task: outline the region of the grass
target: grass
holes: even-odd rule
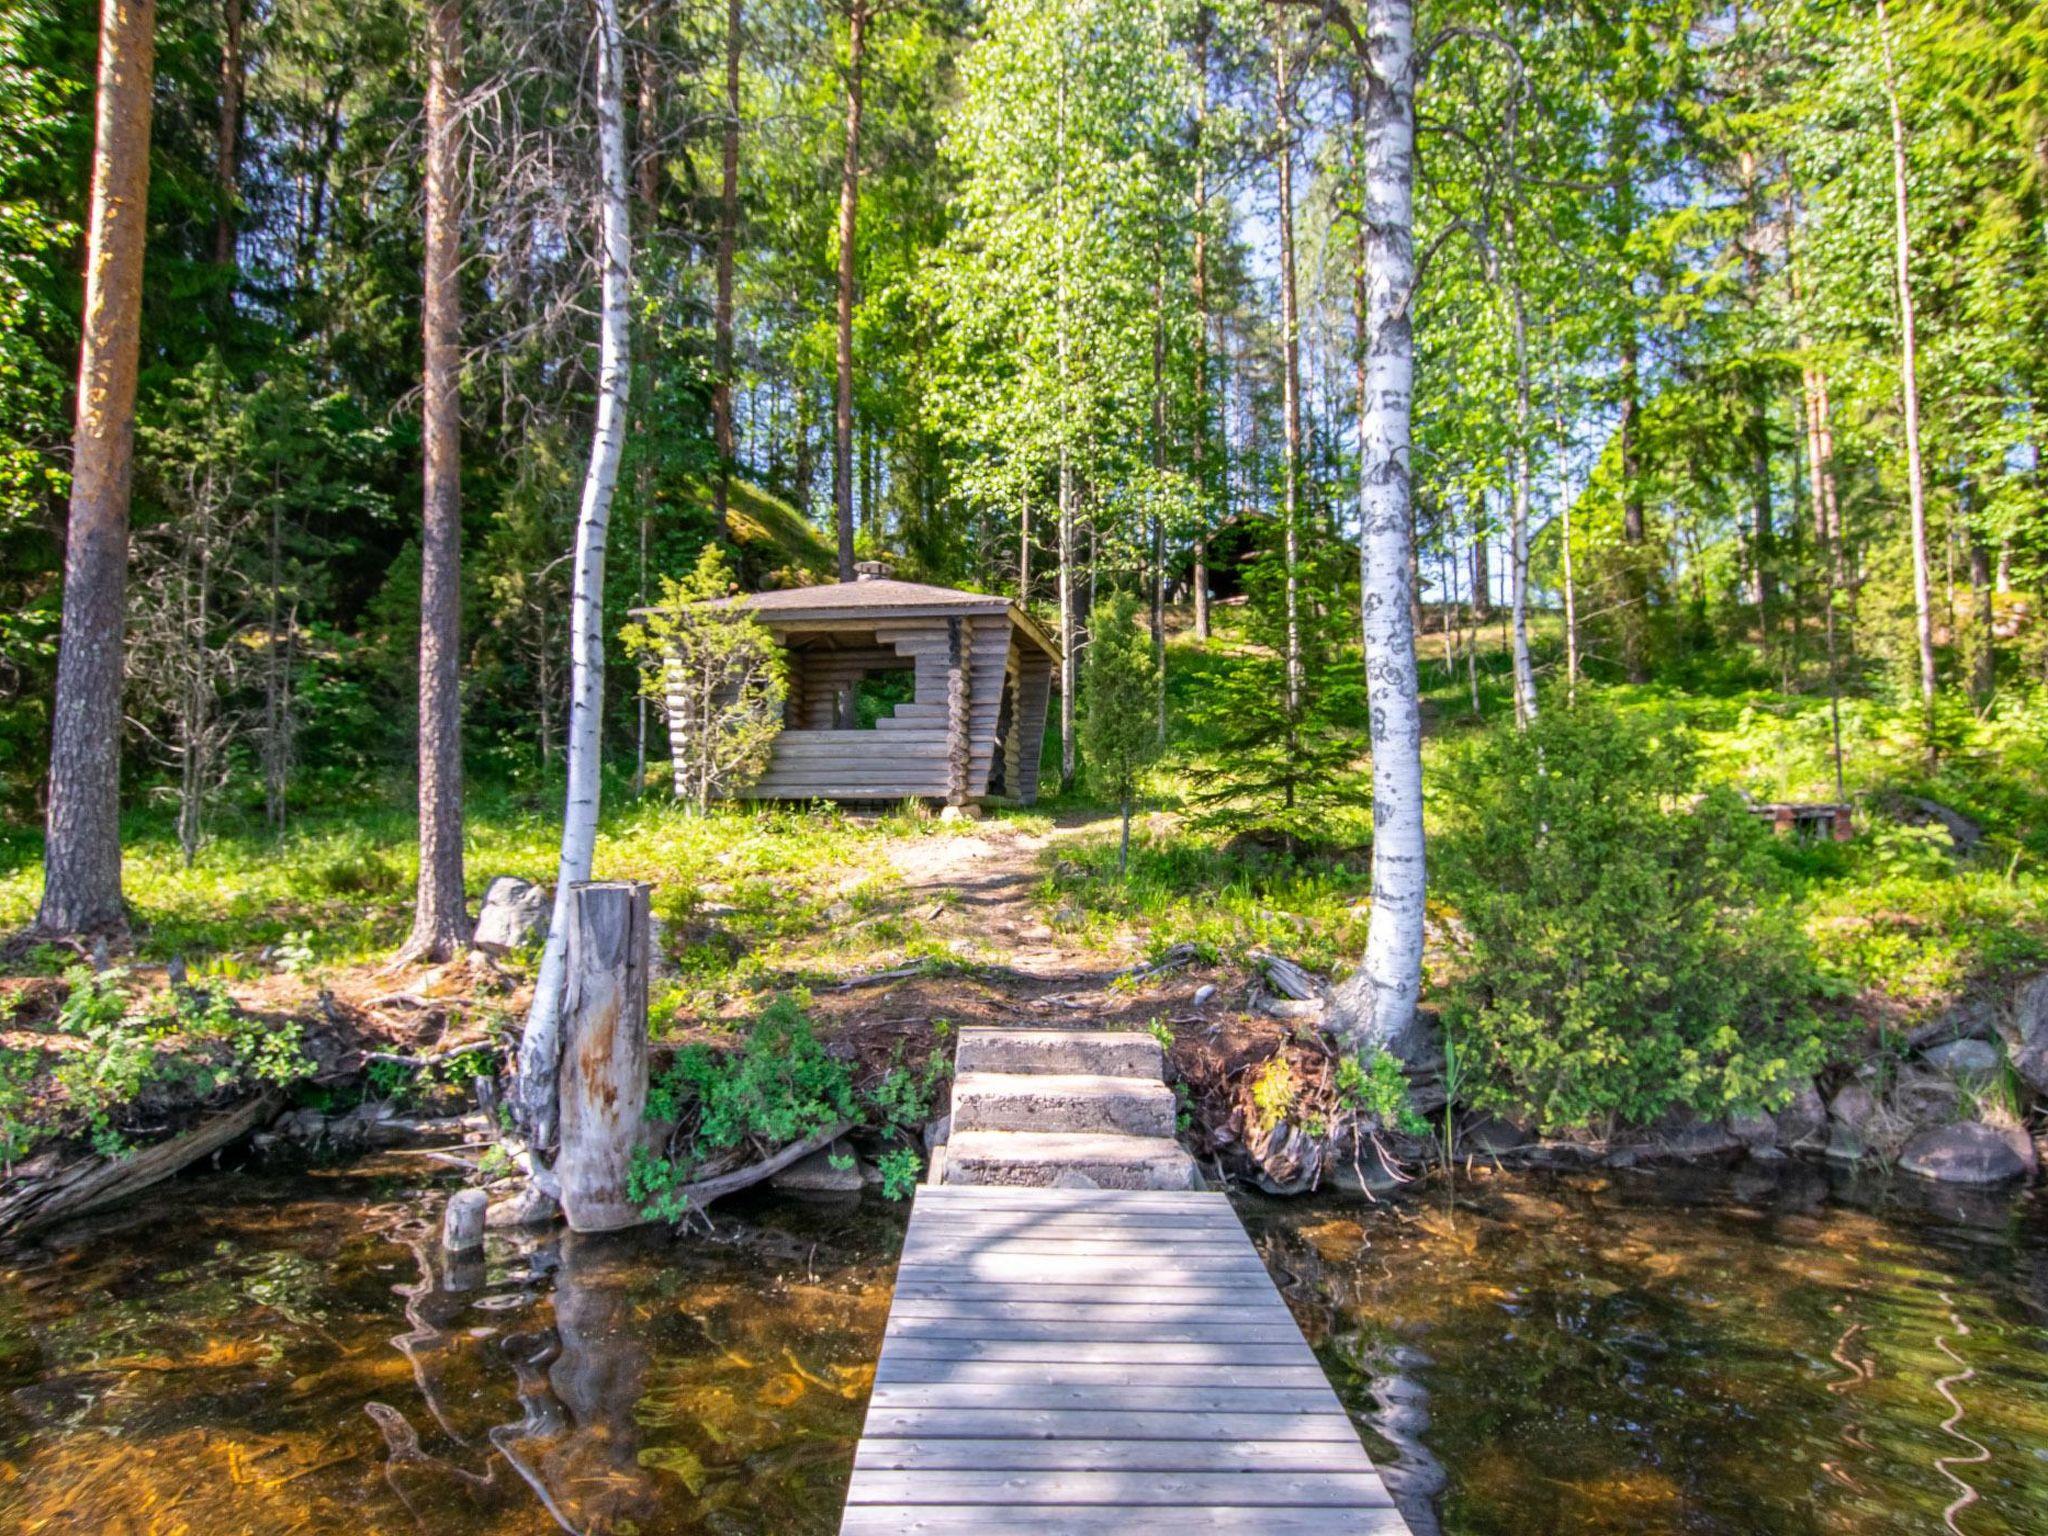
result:
[[[948,835],[956,829],[904,812],[858,819],[830,810],[730,808],[697,818],[660,794],[636,800],[614,791],[601,827],[595,865],[609,877],[647,880],[656,886],[655,911],[683,937],[683,975],[700,986],[745,984],[796,964],[847,962],[908,931],[887,909],[897,884],[882,849],[893,838]],[[228,832],[208,844],[190,868],[183,866],[172,827],[158,815],[136,815],[124,828],[124,882],[137,924],[137,959],[155,963],[182,955],[196,970],[231,976],[242,970],[283,966],[306,971],[382,962],[406,933],[417,870],[416,821],[406,808],[380,806],[301,819],[280,839],[258,832]],[[465,865],[472,900],[498,874],[551,883],[558,853],[559,819],[522,798],[476,791],[467,810]],[[33,919],[41,881],[38,841],[24,836],[0,849],[0,930],[20,930]],[[49,947],[15,968],[55,973],[70,957]],[[824,914],[842,900],[855,919],[876,915],[893,928],[828,921]]]
[[[1980,714],[1957,706],[1943,719],[1944,752],[1937,768],[1926,768],[1918,707],[1862,697],[1843,700],[1844,781],[1858,807],[1858,837],[1848,844],[1781,841],[1773,850],[1833,991],[1859,999],[1864,1010],[1916,1017],[1935,1013],[1972,989],[2001,985],[2048,965],[2048,698],[2022,688],[2007,693]],[[1181,942],[1236,959],[1257,948],[1274,948],[1313,967],[1340,970],[1362,951],[1367,910],[1369,825],[1338,815],[1326,850],[1295,857],[1171,816],[1156,829],[1141,816],[1128,880],[1117,881],[1110,841],[1064,844],[1042,890],[1061,928],[1106,946],[1126,924],[1138,928],[1153,955]],[[1835,799],[1830,710],[1823,693],[1791,694],[1739,682],[1693,687],[1581,683],[1618,710],[1649,713],[1693,734],[1705,783],[1730,785],[1758,801]],[[1208,646],[1174,634],[1168,663],[1171,747],[1148,779],[1146,804],[1158,811],[1184,812],[1200,772],[1216,763],[1215,746],[1186,725],[1187,705],[1247,656],[1226,609]],[[1424,639],[1425,781],[1478,732],[1511,728],[1508,660],[1495,634],[1483,634],[1477,717],[1464,664],[1447,674],[1434,633]],[[1986,836],[1976,851],[1959,856],[1944,831],[1894,819],[1906,795],[1931,798],[1978,821]],[[1555,677],[1561,642],[1550,616],[1537,616],[1536,647],[1548,709],[1565,707]]]

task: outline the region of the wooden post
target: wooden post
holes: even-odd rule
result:
[[[480,1250],[484,1243],[488,1197],[482,1189],[463,1189],[451,1197],[445,1209],[443,1229],[443,1247],[450,1255],[464,1255]]]
[[[560,1149],[555,1168],[567,1223],[576,1232],[607,1231],[641,1224],[645,1218],[627,1193],[628,1169],[640,1137],[647,1089],[647,990],[649,942],[649,886],[632,882],[589,882],[571,886],[559,1091]]]
[[[948,705],[948,753],[947,804],[954,806],[964,806],[969,798],[971,750],[971,687],[972,619],[955,616],[947,621],[948,647],[947,701]]]

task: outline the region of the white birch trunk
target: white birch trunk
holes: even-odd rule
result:
[[[1509,279],[1513,335],[1517,370],[1516,433],[1510,527],[1512,654],[1517,726],[1524,729],[1537,718],[1537,703],[1528,638],[1527,594],[1529,553],[1531,388],[1527,345],[1526,310],[1518,280]]]
[[[608,523],[622,455],[630,374],[629,328],[630,242],[621,68],[622,43],[617,0],[594,0],[597,22],[597,103],[600,165],[601,311],[599,376],[593,445],[579,509],[571,611],[572,659],[566,807],[552,918],[519,1054],[518,1108],[525,1128],[537,1148],[553,1145],[558,1112],[557,1076],[571,887],[591,879],[601,789],[600,728],[603,681],[603,593]]]
[[[1928,539],[1920,433],[1915,304],[1910,272],[1911,256],[1907,145],[1886,5],[1879,0],[1876,15],[1884,65],[1884,86],[1889,112],[1892,142],[1896,272],[1902,334],[1900,369],[1905,425],[1920,685],[1929,731],[1929,752],[1931,757],[1933,712],[1937,684],[1933,632]]]
[[[1373,893],[1366,951],[1360,967],[1335,992],[1331,1023],[1352,1048],[1374,1044],[1411,1057],[1419,1052],[1417,1021],[1424,934],[1425,856],[1415,642],[1410,598],[1411,474],[1414,96],[1414,28],[1412,0],[1377,0],[1367,8],[1363,37],[1355,34],[1364,68],[1363,158],[1367,275],[1367,392],[1359,423],[1362,605],[1374,781]]]

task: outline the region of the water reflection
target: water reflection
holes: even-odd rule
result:
[[[416,1165],[397,1159],[300,1177],[241,1174],[176,1183],[147,1204],[81,1223],[0,1257],[0,1528],[135,1533],[435,1532],[435,1536],[534,1536],[563,1529],[630,1536],[675,1532],[822,1534],[834,1530],[884,1319],[902,1217],[897,1209],[824,1210],[770,1201],[720,1214],[718,1238],[672,1242],[662,1236],[493,1238],[485,1262],[449,1266],[431,1238],[437,1192]]]
[[[199,1177],[0,1257],[0,1529],[264,1536],[428,1532],[438,1536],[825,1534],[834,1531],[888,1304],[902,1211],[764,1202],[720,1212],[718,1238],[493,1236],[484,1262],[448,1266],[432,1237],[439,1192],[417,1163],[396,1157],[321,1174]],[[1727,1176],[1475,1177],[1392,1202],[1247,1202],[1254,1235],[1420,1536],[1642,1532],[1988,1536],[2048,1529],[2048,1228],[2036,1205],[1933,1189],[1833,1183],[1825,1170],[1794,1163]]]
[[[1259,1203],[1247,1211],[1256,1237],[1418,1532],[1495,1533],[1896,1533],[1950,1530],[1975,1536],[2048,1530],[2048,1223],[2034,1202],[1964,1196],[1918,1184],[1831,1183],[1827,1170],[1791,1163],[1745,1173],[1564,1178],[1484,1175],[1392,1205]]]

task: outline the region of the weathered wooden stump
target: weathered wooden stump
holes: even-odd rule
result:
[[[559,1153],[555,1166],[564,1214],[571,1229],[585,1234],[640,1225],[645,1218],[628,1194],[628,1172],[641,1135],[647,1087],[647,992],[649,941],[649,886],[631,882],[594,882],[571,887],[559,1089]]]
[[[445,1211],[442,1242],[444,1250],[451,1255],[465,1255],[481,1249],[484,1242],[488,1197],[481,1189],[464,1189],[450,1197]]]

